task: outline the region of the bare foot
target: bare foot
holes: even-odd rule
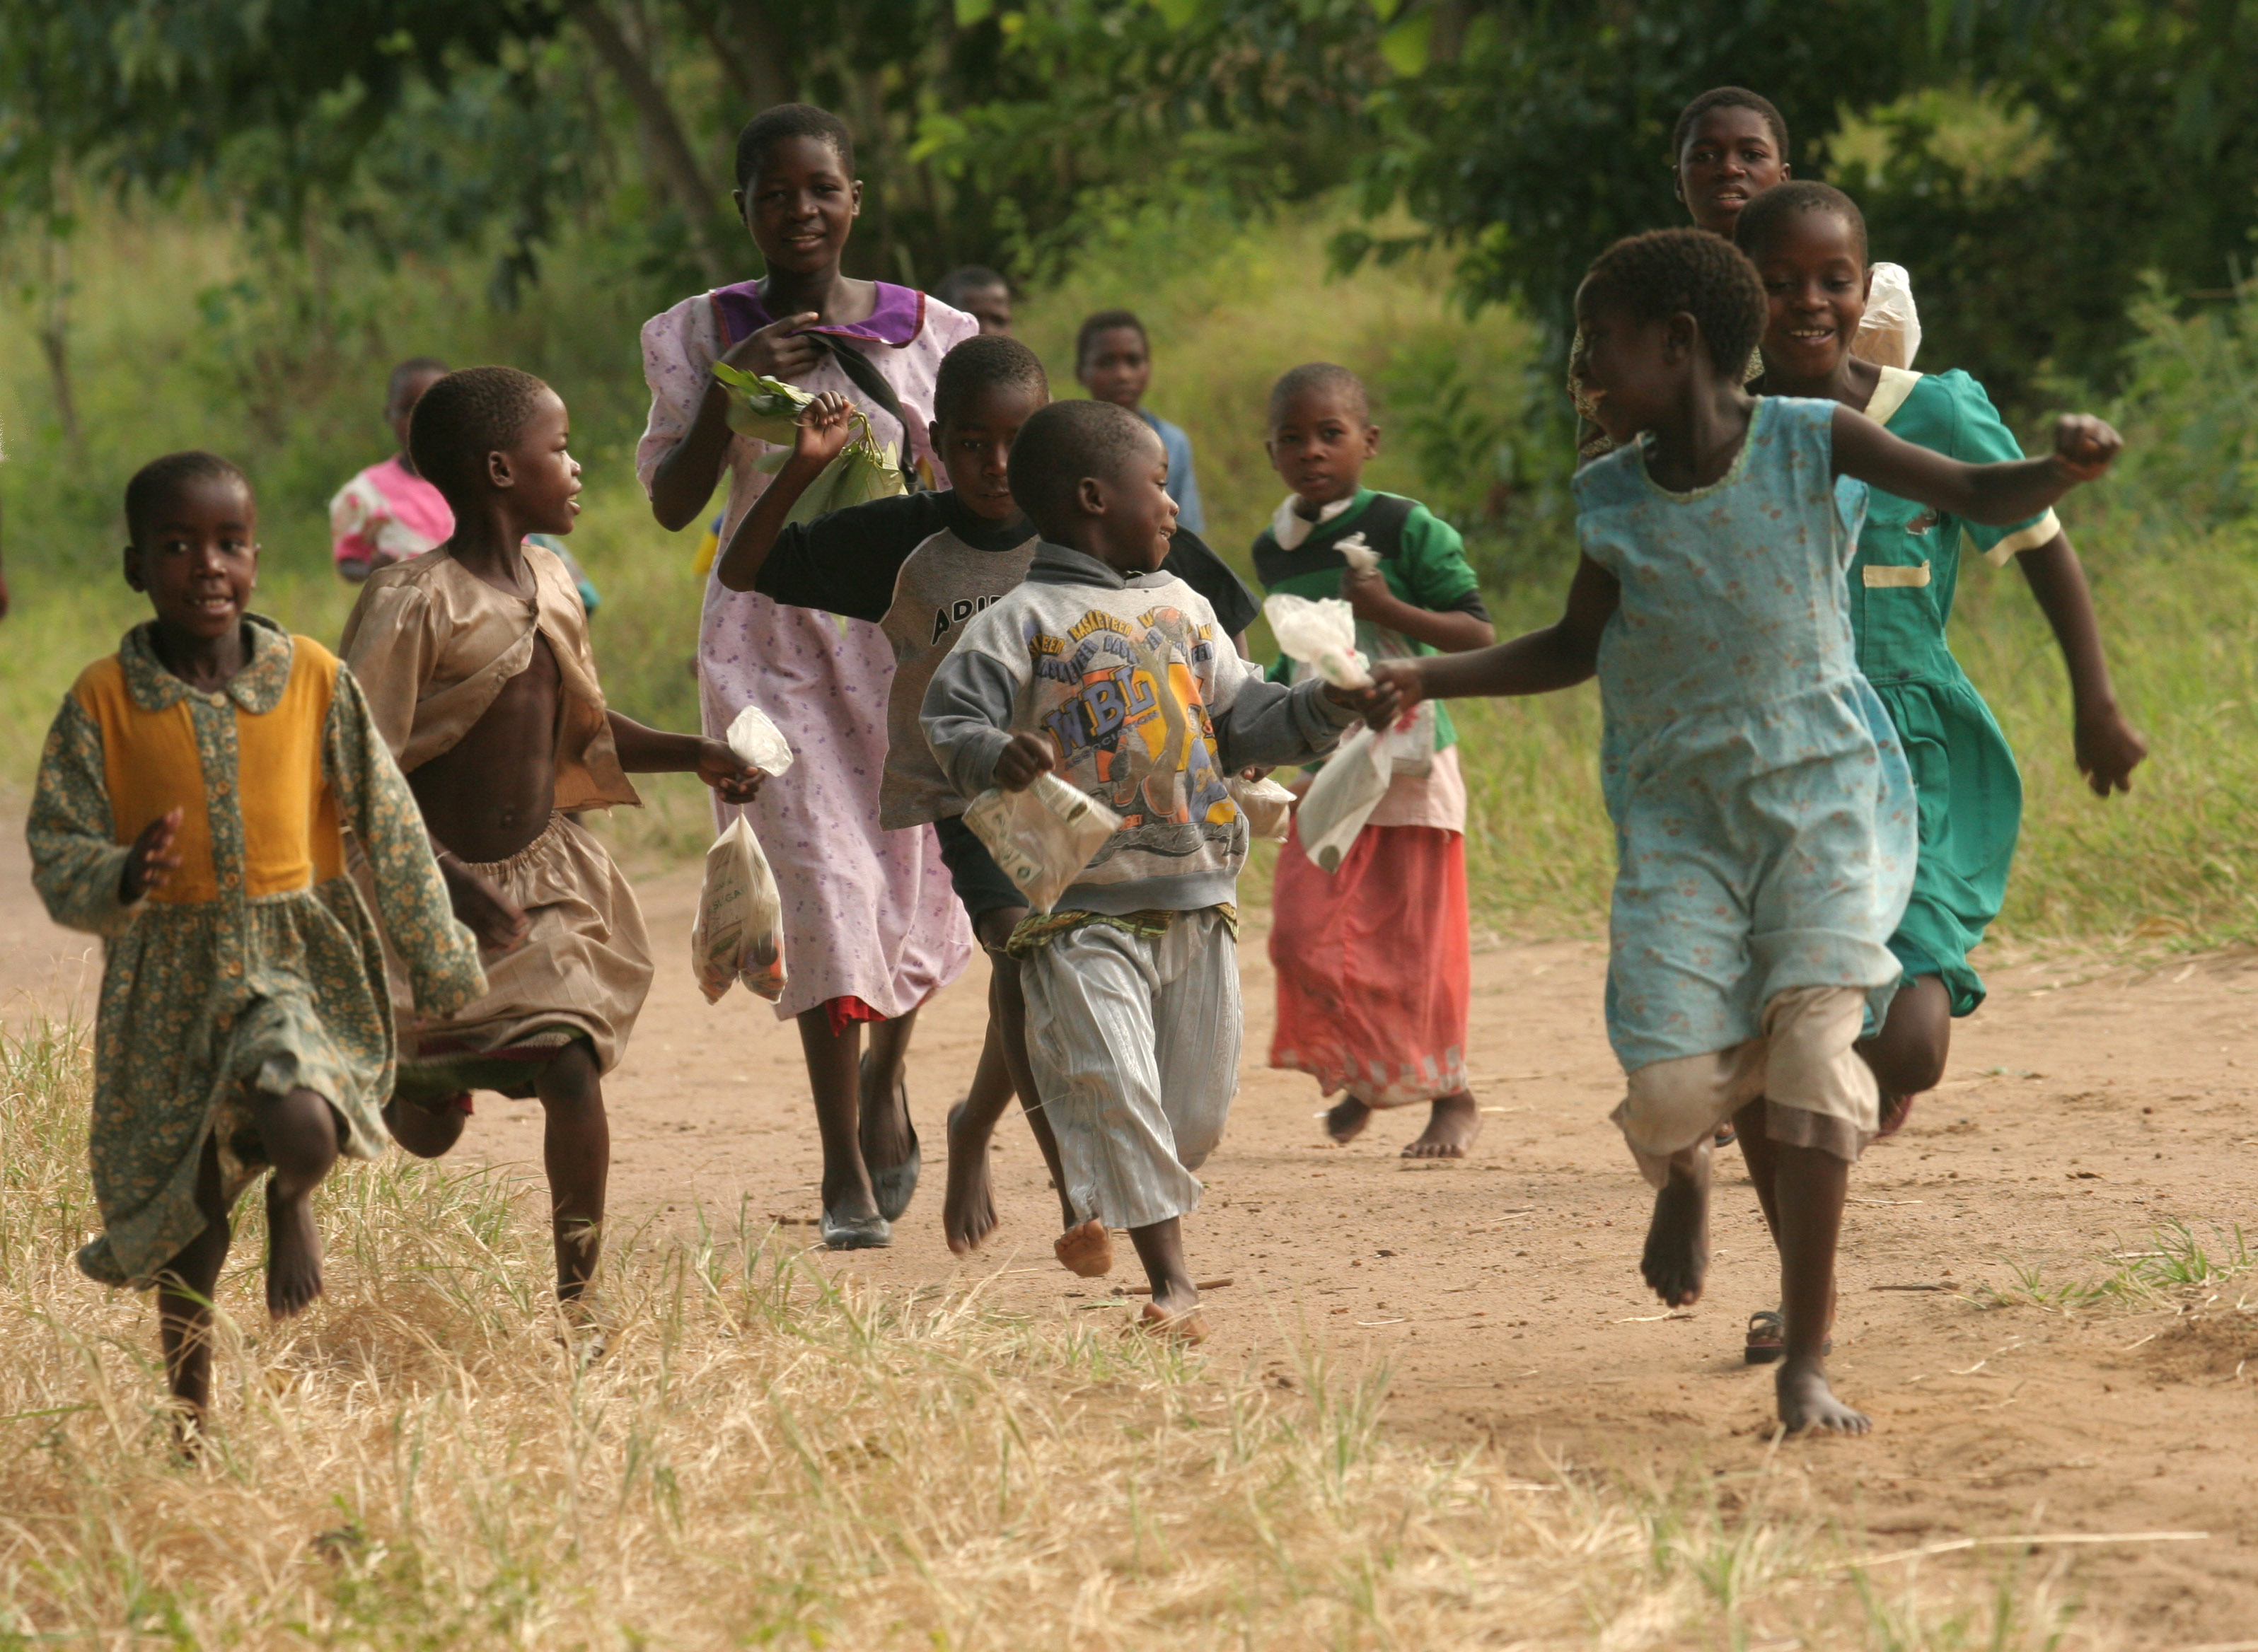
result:
[[[1815,1359],[1806,1361],[1792,1359],[1784,1364],[1775,1378],[1779,1419],[1791,1434],[1815,1430],[1857,1436],[1871,1431],[1870,1418],[1843,1405],[1832,1393],[1821,1363]]]
[[[291,1200],[279,1196],[274,1178],[269,1177],[266,1195],[269,1239],[266,1274],[267,1305],[273,1318],[282,1319],[300,1314],[323,1293],[322,1248],[311,1209],[310,1192]]]
[[[952,1254],[962,1256],[976,1250],[998,1224],[991,1194],[986,1142],[966,1145],[962,1126],[968,1105],[960,1102],[950,1109],[946,1121],[948,1146],[947,1179],[942,1215],[946,1243]]]
[[[1138,1329],[1148,1334],[1180,1342],[1189,1345],[1196,1345],[1206,1339],[1208,1332],[1204,1318],[1196,1310],[1196,1297],[1193,1297],[1191,1305],[1172,1308],[1156,1301],[1144,1306],[1136,1322]]]
[[[1329,1110],[1325,1117],[1325,1134],[1337,1144],[1346,1145],[1360,1135],[1370,1121],[1373,1110],[1353,1096],[1346,1096]]]
[[[1054,1253],[1062,1265],[1081,1278],[1102,1277],[1110,1272],[1113,1262],[1110,1234],[1100,1219],[1093,1218],[1065,1231],[1054,1243]]]
[[[437,1110],[404,1101],[396,1095],[382,1108],[382,1117],[394,1140],[408,1153],[426,1159],[438,1158],[451,1149],[462,1136],[469,1116],[467,1097],[459,1104],[450,1103]]]
[[[1702,1294],[1709,1256],[1708,1225],[1709,1159],[1704,1152],[1696,1156],[1697,1169],[1687,1169],[1673,1162],[1666,1185],[1658,1192],[1641,1264],[1643,1276],[1666,1306],[1676,1308],[1697,1301]]]
[[[1462,1159],[1479,1134],[1482,1117],[1472,1094],[1462,1091],[1433,1101],[1429,1122],[1421,1134],[1403,1148],[1401,1155],[1408,1159]]]

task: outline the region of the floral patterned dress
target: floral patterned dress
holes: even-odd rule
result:
[[[27,832],[36,886],[54,921],[103,937],[106,958],[96,1021],[90,1147],[94,1188],[105,1230],[78,1253],[81,1268],[101,1282],[144,1287],[207,1226],[195,1193],[205,1140],[216,1138],[226,1198],[238,1198],[264,1165],[249,1095],[312,1088],[337,1110],[344,1153],[374,1159],[391,1141],[379,1112],[394,1083],[394,1034],[378,932],[345,871],[342,830],[350,828],[366,856],[386,925],[423,1006],[444,1012],[476,999],[485,989],[472,938],[454,918],[410,791],[373,724],[355,679],[319,644],[249,616],[250,662],[221,691],[200,691],[168,672],[153,652],[153,623],[129,631],[117,655],[87,668],[65,699],[46,743]],[[165,886],[129,906],[118,896],[129,847],[148,823],[177,807],[184,816],[174,846],[181,862]]]

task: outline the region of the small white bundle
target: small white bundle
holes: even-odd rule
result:
[[[1871,266],[1871,280],[1864,316],[1851,344],[1852,354],[1877,365],[1911,369],[1921,339],[1921,328],[1907,272],[1900,266],[1885,262]]]
[[[1253,840],[1288,841],[1296,799],[1293,791],[1269,776],[1252,782],[1233,776],[1225,784],[1242,816],[1246,819]]]
[[[749,826],[741,813],[709,848],[692,939],[692,964],[700,989],[709,1003],[718,1002],[738,980],[765,1000],[778,1001],[786,983],[780,897],[772,871]]]
[[[756,706],[747,705],[735,719],[725,734],[725,741],[742,762],[772,776],[785,773],[794,762],[793,755],[781,733],[765,713]]]
[[[1395,770],[1390,740],[1360,725],[1345,737],[1303,794],[1298,808],[1303,847],[1309,858],[1328,875],[1335,872],[1388,791]]]
[[[1355,649],[1355,617],[1347,601],[1338,599],[1309,599],[1282,592],[1266,599],[1263,612],[1282,649],[1291,658],[1311,666],[1327,683],[1344,689],[1367,688],[1372,683],[1367,659]]]
[[[1026,897],[1032,912],[1047,913],[1113,833],[1122,828],[1122,819],[1111,808],[1047,771],[1021,791],[988,789],[967,805],[962,819]]]

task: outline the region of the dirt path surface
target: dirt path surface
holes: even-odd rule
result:
[[[1877,1420],[1870,1439],[1773,1444],[1768,1376],[1741,1361],[1743,1316],[1773,1301],[1772,1255],[1736,1155],[1724,1155],[1709,1294],[1690,1313],[1664,1314],[1635,1272],[1647,1198],[1606,1115],[1620,1084],[1598,1017],[1604,952],[1595,944],[1496,945],[1477,954],[1472,1051],[1485,1132],[1464,1163],[1413,1164],[1396,1156],[1419,1121],[1398,1112],[1345,1150],[1320,1137],[1312,1083],[1265,1069],[1273,986],[1257,913],[1243,942],[1248,1052],[1230,1134],[1207,1168],[1208,1203],[1187,1228],[1196,1273],[1233,1280],[1208,1297],[1211,1357],[1297,1384],[1296,1342],[1324,1348],[1337,1370],[1390,1369],[1389,1427],[1445,1448],[1488,1439],[1517,1459],[1716,1477],[1717,1494],[1828,1509],[1904,1548],[2012,1535],[2208,1533],[2207,1541],[2120,1542],[2079,1550],[2070,1583],[2096,1617],[2125,1622],[2139,1647],[2247,1644],[2258,1634],[2258,1273],[2193,1294],[2193,1315],[2162,1307],[1984,1307],[1981,1287],[2012,1287],[2019,1264],[2058,1280],[2094,1279],[2169,1221],[2193,1223],[2213,1257],[2258,1213],[2258,1130],[2245,1074],[2258,960],[2217,956],[2150,968],[2094,956],[1995,965],[1992,1002],[1961,1029],[1947,1086],[1919,1103],[1907,1135],[1874,1149],[1854,1177],[1834,1370],[1838,1389]],[[643,882],[659,977],[623,1067],[612,1081],[614,1220],[686,1228],[693,1210],[786,1218],[811,1239],[819,1160],[796,1036],[742,993],[710,1010],[692,985],[686,947],[695,879],[682,872]],[[991,1301],[1040,1315],[1128,1319],[1108,1286],[1136,1279],[1125,1243],[1113,1282],[1074,1280],[1050,1259],[1056,1209],[1025,1126],[1008,1123],[994,1156],[1001,1227],[983,1255],[960,1265],[941,1243],[941,1117],[969,1077],[983,1028],[978,968],[925,1012],[908,1081],[927,1157],[926,1182],[891,1251],[825,1257],[818,1266],[897,1287],[980,1280]],[[19,833],[0,838],[0,1014],[67,1002],[87,945],[48,925],[29,891]],[[538,1174],[538,1107],[483,1096],[465,1147]]]

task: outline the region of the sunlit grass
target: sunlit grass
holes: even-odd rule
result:
[[[548,1291],[545,1236],[504,1175],[402,1160],[341,1167],[321,1202],[330,1293],[305,1319],[278,1329],[257,1315],[258,1201],[248,1201],[220,1298],[217,1400],[209,1448],[191,1464],[171,1454],[148,1301],[85,1281],[69,1258],[93,1219],[83,1161],[88,1072],[80,1035],[45,1023],[0,1046],[0,1645],[365,1648],[802,1647],[1000,1648],[1597,1647],[2038,1648],[2114,1644],[2073,1620],[2053,1577],[1919,1570],[1799,1509],[1800,1476],[1700,1474],[1647,1486],[1582,1471],[1515,1474],[1495,1449],[1435,1453],[1388,1434],[1382,1372],[1350,1376],[1303,1346],[1286,1379],[1183,1355],[1111,1326],[990,1308],[978,1285],[890,1292],[827,1278],[770,1230],[725,1222],[664,1244],[615,1234],[605,1280],[609,1351],[593,1360],[565,1344]]]
[[[2153,1230],[2144,1239],[2117,1241],[2075,1276],[2052,1278],[2045,1267],[2009,1260],[2009,1282],[1981,1285],[1973,1296],[1984,1307],[2034,1306],[2055,1311],[2081,1311],[2105,1308],[2140,1309],[2184,1306],[2258,1270],[2258,1253],[2242,1226],[2210,1224],[2200,1233],[2187,1223],[2176,1221]]]

